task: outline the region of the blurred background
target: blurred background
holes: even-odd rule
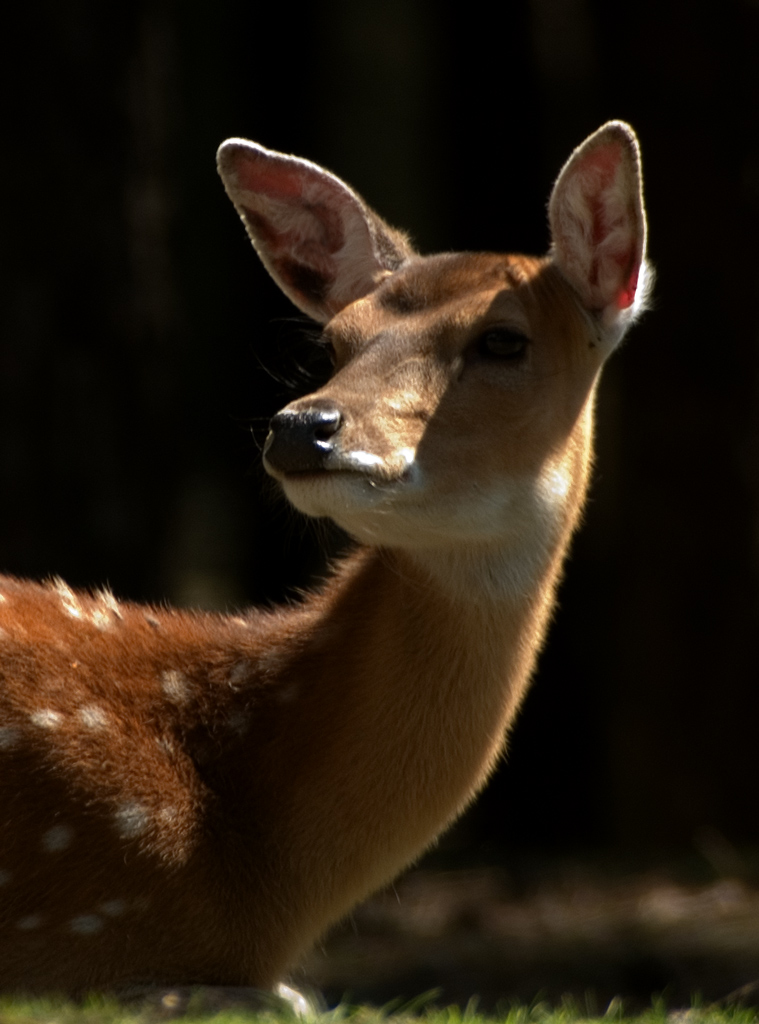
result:
[[[515,0],[495,6],[432,0],[328,0],[265,5],[247,0],[47,1],[18,7],[4,33],[0,379],[0,568],[36,578],[58,573],[74,586],[109,583],[119,597],[222,609],[280,599],[323,568],[315,531],[288,510],[261,470],[259,452],[269,416],[320,377],[296,314],[261,268],[215,173],[214,150],[226,136],[241,135],[324,164],[353,185],[388,221],[409,230],[419,249],[546,251],[545,205],[556,174],[573,147],[608,118],[625,118],[639,133],[643,154],[652,259],[658,272],[654,306],[609,365],[599,398],[597,467],[584,527],[574,544],[553,629],[504,764],[476,805],[437,849],[438,863],[541,863],[546,858],[615,859],[644,866],[688,858],[716,876],[751,876],[751,847],[759,841],[759,250],[759,1],[737,0],[707,5],[678,0],[643,0],[632,8],[591,0]]]

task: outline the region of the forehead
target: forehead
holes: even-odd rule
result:
[[[384,281],[374,293],[375,305],[387,313],[400,316],[441,311],[446,307],[491,300],[496,294],[514,292],[527,282],[539,269],[541,261],[505,255],[483,253],[479,254],[446,254],[418,259]]]
[[[548,257],[534,257],[485,253],[460,253],[421,257],[384,279],[373,292],[349,305],[326,326],[326,333],[350,346],[362,347],[366,340],[381,335],[400,343],[403,338],[428,345],[434,338],[436,346],[447,341],[456,348],[470,336],[472,329],[481,330],[488,325],[504,324],[531,337],[558,340],[564,349],[586,348],[587,323],[574,291]]]

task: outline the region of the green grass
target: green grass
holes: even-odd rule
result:
[[[515,1005],[493,1014],[480,1014],[474,1000],[466,1007],[424,1008],[431,998],[424,996],[414,1002],[380,1008],[342,1006],[311,1018],[312,1024],[595,1024],[734,1024],[759,1024],[759,1011],[754,1009],[705,1007],[694,1004],[690,1010],[669,1011],[662,1001],[654,1001],[650,1009],[642,1013],[627,1014],[622,1004],[615,1000],[603,1014],[567,1000],[557,1008],[538,1001],[529,1006]],[[16,1000],[0,999],[0,1024],[152,1024],[171,1019],[177,1019],[188,1024],[288,1024],[294,1024],[299,1018],[287,1013],[228,1010],[217,1013],[193,1013],[192,1003],[183,1017],[175,1018],[155,1010],[129,1009],[113,1001],[94,996],[81,1005],[58,1000]]]

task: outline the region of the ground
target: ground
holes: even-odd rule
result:
[[[591,998],[602,1013],[612,999],[621,997],[629,1008],[650,1008],[653,993],[663,993],[668,1006],[688,1006],[698,993],[708,1004],[759,980],[759,887],[748,869],[728,877],[692,864],[632,871],[574,861],[550,865],[495,867],[450,871],[412,871],[393,888],[365,903],[318,948],[292,977],[296,984],[305,982],[324,992],[331,1006],[347,993],[350,1001],[382,1005],[399,996],[410,998],[430,989],[441,989],[440,1002],[464,1005],[476,993],[482,1009],[492,1010],[501,1001],[548,999],[555,1004],[568,993],[581,1002]]]

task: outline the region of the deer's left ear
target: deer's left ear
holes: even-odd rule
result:
[[[644,306],[646,287],[651,275],[646,262],[646,221],[643,203],[640,152],[636,136],[630,126],[614,120],[601,127],[576,149],[563,168],[552,192],[549,207],[549,219],[552,237],[552,253],[555,263],[577,291],[585,307],[599,316],[602,324],[615,341]]]

